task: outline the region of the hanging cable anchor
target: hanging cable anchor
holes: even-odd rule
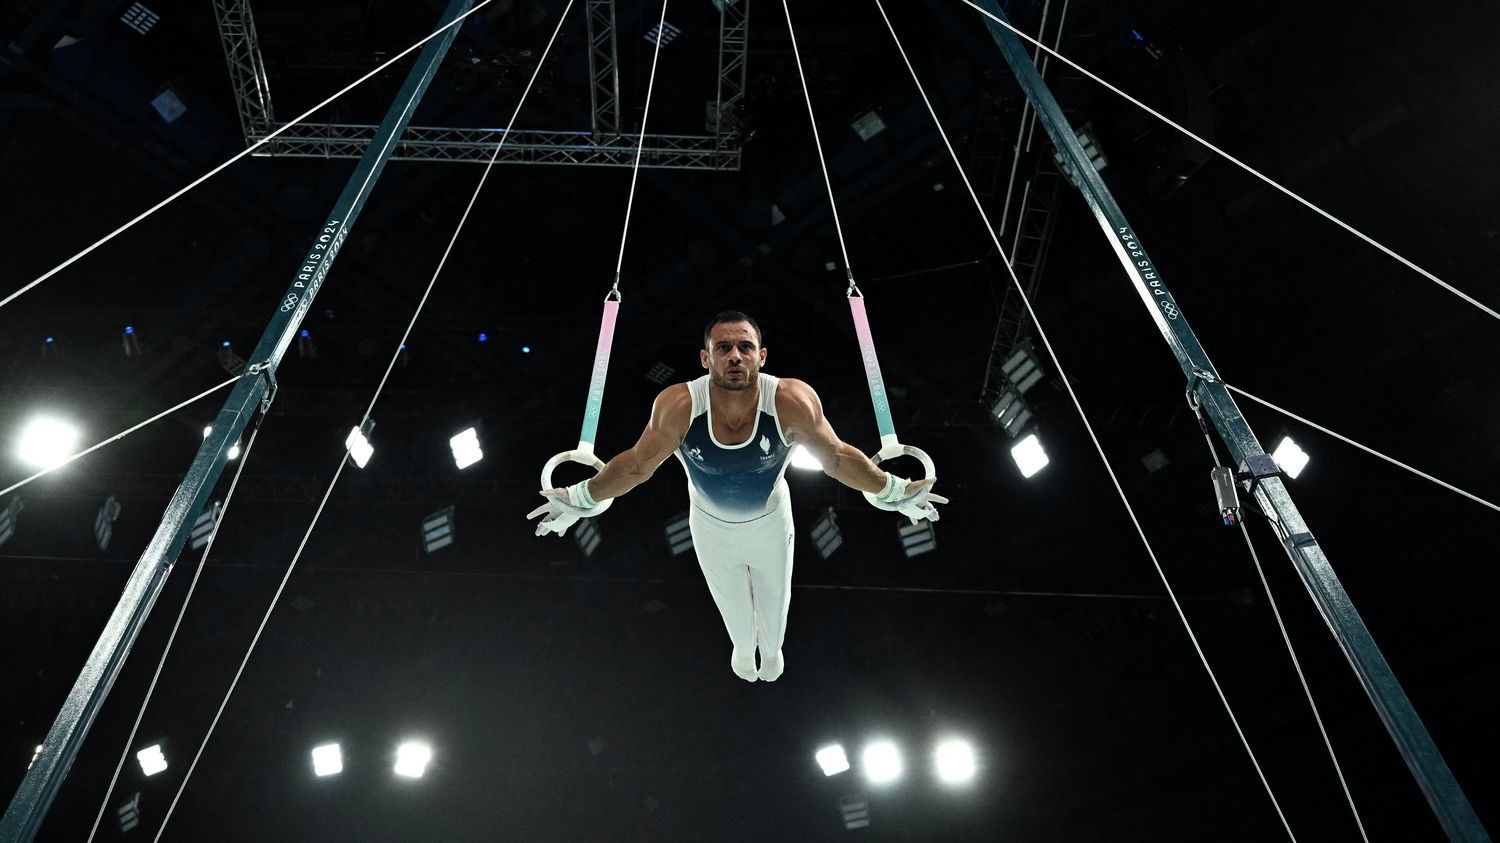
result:
[[[267,414],[277,392],[279,386],[275,376],[275,369],[269,360],[247,366],[244,373],[249,376],[255,376],[264,375],[267,381],[267,390],[260,404],[261,415]]]

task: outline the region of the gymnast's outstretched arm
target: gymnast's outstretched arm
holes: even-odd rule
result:
[[[635,445],[611,459],[599,473],[588,481],[589,497],[599,502],[622,495],[649,478],[655,471],[679,446],[686,434],[691,414],[691,396],[686,383],[678,383],[664,389],[655,400],[649,422]]]
[[[782,378],[777,389],[777,413],[789,442],[802,445],[818,460],[827,475],[849,487],[874,494],[888,490],[891,477],[876,465],[860,450],[840,440],[825,417],[819,397],[809,385],[799,380]],[[914,481],[904,487],[908,496],[933,483],[932,479]]]

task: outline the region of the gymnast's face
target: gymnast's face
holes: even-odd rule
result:
[[[759,345],[759,340],[753,328],[746,322],[715,324],[711,330],[707,348],[700,352],[701,364],[709,371],[711,382],[719,388],[730,391],[752,390],[756,385],[759,372],[766,359],[766,350]]]

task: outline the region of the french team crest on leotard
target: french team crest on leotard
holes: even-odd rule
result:
[[[759,444],[764,454],[769,454],[771,449],[771,444],[768,436],[763,435],[760,440]]]

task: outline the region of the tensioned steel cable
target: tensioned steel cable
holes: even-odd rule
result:
[[[1050,340],[1009,260],[989,219],[937,115],[880,0],[874,1],[971,198],[1003,262],[1074,405],[1135,529],[1145,548],[1201,662],[1289,838],[1295,841],[1295,836],[1260,764],[1225,694],[1161,565],[1117,476],[1112,467]]]
[[[959,0],[992,21],[1046,52],[1133,105],[1210,150],[1232,164],[1380,251],[1420,275],[1492,317],[1500,320],[1500,313],[1349,224],[1166,116],[1060,53],[969,0]]]
[[[265,415],[261,414],[258,418],[244,449],[206,544],[200,557],[189,586],[175,619],[168,637],[134,721],[87,839],[92,841],[108,808],[112,794],[131,749],[185,615],[236,490],[242,473],[248,462]]]
[[[622,268],[640,165],[642,156],[657,67],[662,44],[664,38],[665,14],[669,0],[663,0],[660,17],[657,27],[651,68],[642,119],[641,130],[634,162],[615,274],[616,292]]]
[[[2,308],[32,289],[41,284],[227,168],[255,151],[361,84],[380,73],[492,2],[494,0],[480,0],[471,9],[392,57],[319,103],[273,131],[112,231],[74,255],[1,299],[0,304]]]
[[[227,380],[122,431],[83,450],[70,455],[58,462],[34,473],[26,478],[0,490],[0,497],[24,486],[37,479],[60,469],[68,464],[163,418],[235,383],[242,376],[237,376]]]
[[[1238,522],[1277,625],[1335,771],[1361,837],[1367,843],[1369,839],[1353,797],[1313,696],[1265,574],[1257,552],[1242,518]],[[1189,402],[1196,416],[1215,466],[1222,465],[1206,420],[1194,395],[1190,391]]]
[[[344,454],[315,511],[260,622],[221,702],[164,816],[162,824],[154,839],[159,841],[223,713],[294,570],[349,459],[348,453]],[[568,1],[501,138],[456,226],[455,231],[418,303],[411,321],[392,355],[390,362],[361,421],[361,426],[369,417],[387,381],[389,375],[417,318],[425,304],[446,261],[475,204],[490,171],[494,166],[508,136],[509,128],[514,123],[526,101],[575,1]]]
[[[1223,381],[1223,386],[1228,390],[1244,397],[1346,443],[1422,478],[1472,500],[1500,513],[1500,505],[1487,500],[1424,472],[1396,459],[1279,406]]]

